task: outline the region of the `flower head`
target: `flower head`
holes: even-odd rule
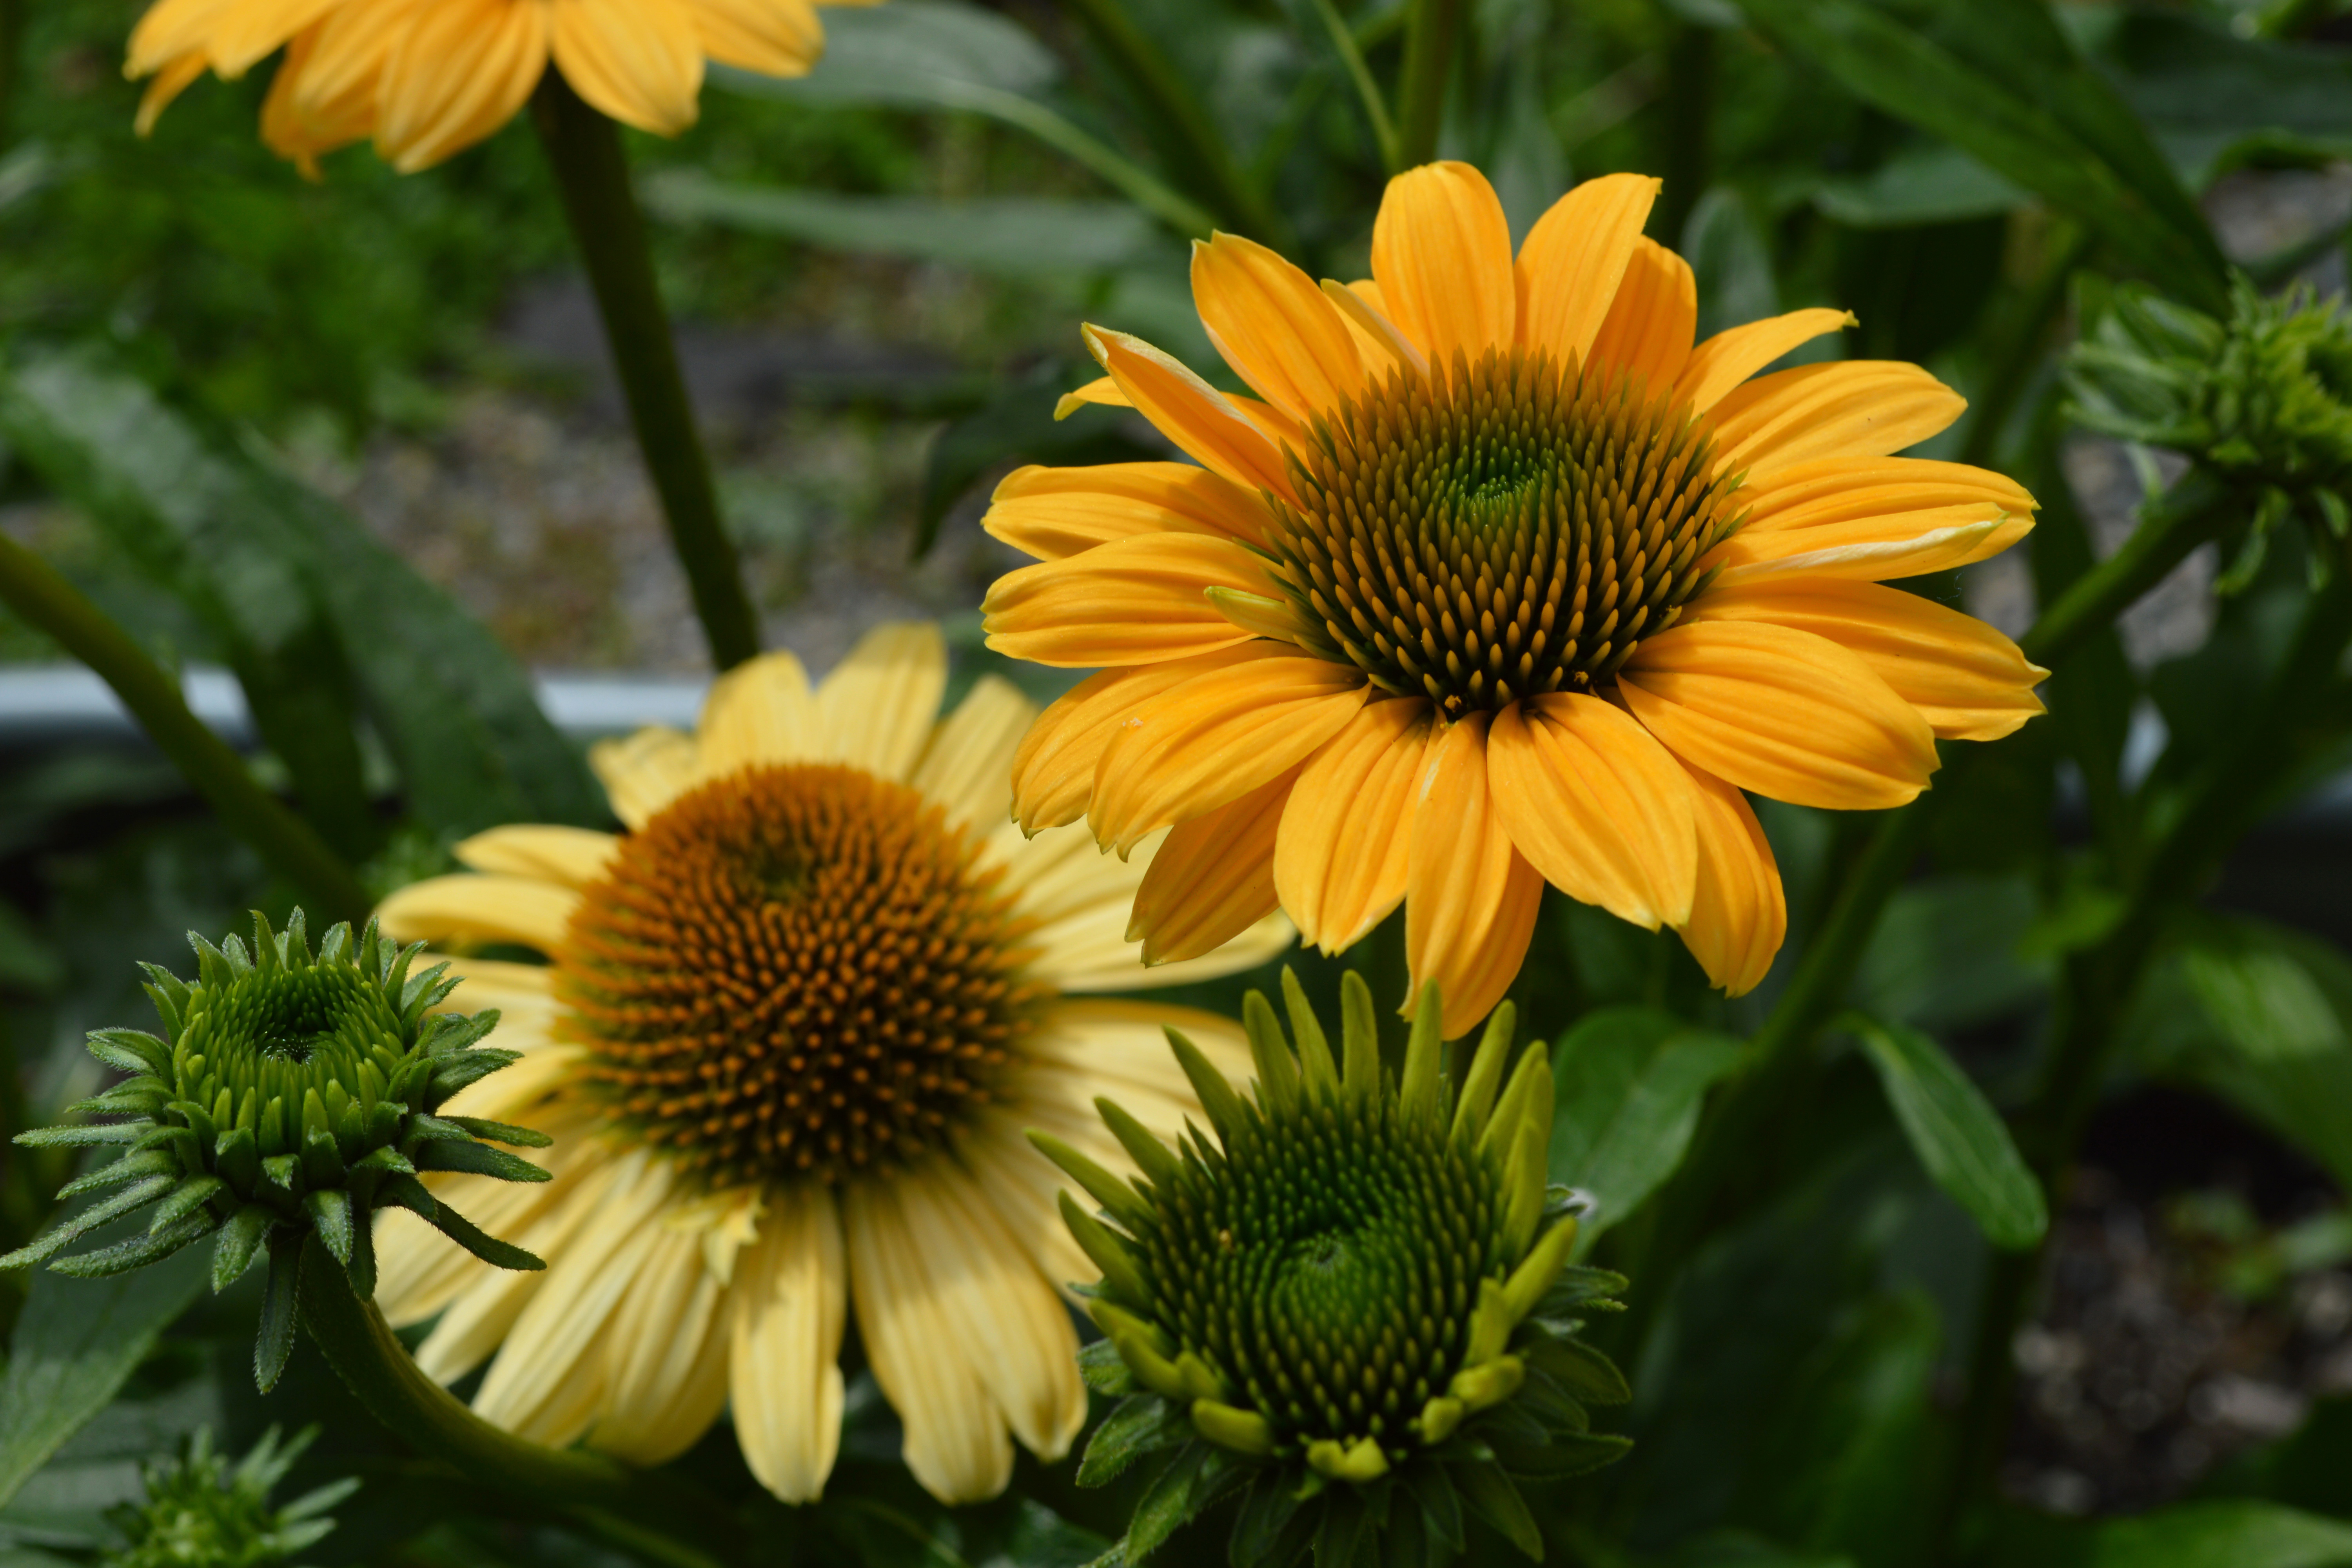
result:
[[[1132,1396],[1098,1433],[1080,1479],[1093,1481],[1151,1448],[1179,1450],[1169,1468],[1182,1504],[1139,1518],[1124,1559],[1138,1562],[1184,1517],[1235,1489],[1249,1489],[1235,1537],[1235,1563],[1287,1562],[1313,1544],[1317,1562],[1355,1560],[1330,1546],[1381,1526],[1419,1531],[1431,1548],[1391,1560],[1442,1561],[1458,1550],[1461,1499],[1540,1556],[1511,1476],[1558,1478],[1613,1460],[1625,1440],[1590,1433],[1584,1404],[1627,1397],[1614,1366],[1576,1340],[1579,1311],[1606,1306],[1621,1278],[1564,1266],[1578,1228],[1566,1194],[1545,1184],[1554,1095],[1545,1052],[1530,1048],[1507,1075],[1513,1009],[1497,1008],[1462,1084],[1445,1079],[1435,993],[1424,993],[1400,1079],[1381,1069],[1369,989],[1352,970],[1345,976],[1339,1060],[1293,975],[1284,974],[1295,1049],[1262,994],[1250,994],[1246,1023],[1257,1079],[1245,1100],[1180,1032],[1170,1030],[1172,1049],[1199,1089],[1215,1139],[1192,1128],[1172,1151],[1107,1098],[1100,1110],[1143,1174],[1124,1181],[1047,1133],[1034,1141],[1103,1206],[1099,1217],[1065,1197],[1065,1219],[1102,1275],[1088,1303],[1118,1363],[1093,1358],[1098,1381]]]
[[[526,825],[495,829],[457,847],[472,871],[403,889],[381,910],[386,928],[446,945],[518,944],[546,955],[544,966],[457,956],[460,1003],[497,1002],[524,1060],[467,1098],[464,1110],[554,1128],[547,1187],[482,1194],[485,1210],[550,1259],[523,1289],[413,1227],[387,1239],[379,1305],[395,1324],[439,1319],[417,1352],[427,1373],[450,1382],[488,1360],[474,1409],[524,1436],[654,1463],[685,1450],[728,1407],[752,1472],[787,1500],[816,1498],[833,1468],[845,1402],[839,1352],[853,1311],[866,1361],[905,1426],[905,1457],[919,1482],[951,1501],[993,1496],[1010,1477],[1013,1436],[1049,1458],[1066,1450],[1086,1414],[1074,1330],[1055,1286],[1084,1267],[1056,1216],[1055,1173],[1021,1141],[1024,1127],[1045,1124],[1116,1163],[1124,1158],[1087,1110],[1096,1093],[1129,1094],[1150,1124],[1172,1131],[1198,1101],[1157,1043],[1162,1024],[1181,1023],[1238,1073],[1247,1061],[1239,1032],[1202,1013],[1072,995],[1217,973],[1261,962],[1292,937],[1274,920],[1201,964],[1150,973],[1124,937],[1128,906],[1147,864],[1103,859],[1081,830],[1025,838],[1006,820],[1009,762],[1035,710],[1006,682],[984,678],[942,719],[945,656],[936,627],[901,625],[874,632],[817,688],[790,654],[768,655],[720,678],[693,736],[653,729],[593,752],[625,835]]]
[[[521,108],[551,62],[580,97],[614,121],[671,136],[694,124],[706,59],[779,78],[805,75],[824,51],[824,31],[814,5],[872,4],[875,0],[156,0],[132,32],[124,74],[152,79],[137,118],[143,135],[172,100],[205,70],[234,80],[283,46],[286,51],[263,110],[262,135],[274,151],[311,169],[320,155],[364,138],[404,174],[429,167],[496,132]]]
[[[335,1529],[326,1512],[359,1487],[356,1479],[331,1482],[281,1507],[272,1507],[268,1497],[318,1435],[313,1426],[281,1446],[274,1425],[245,1458],[234,1463],[214,1451],[209,1428],[199,1428],[180,1455],[170,1462],[141,1466],[146,1501],[113,1507],[107,1515],[124,1539],[124,1546],[100,1557],[103,1568],[279,1568]]]
[[[991,647],[1045,663],[1104,668],[1049,710],[1015,762],[1018,819],[1034,829],[1085,819],[1106,847],[1172,828],[1135,906],[1148,959],[1181,959],[1278,905],[1326,952],[1350,946],[1402,901],[1413,984],[1441,984],[1451,1037],[1487,1013],[1519,968],[1545,883],[1642,925],[1676,929],[1717,984],[1737,994],[1761,980],[1786,926],[1777,868],[1742,791],[1832,809],[1901,805],[1927,785],[1939,738],[1995,739],[2038,712],[2037,670],[1997,631],[1883,582],[1980,561],[2025,534],[2034,502],[2005,477],[1949,463],[1889,457],[1948,425],[1962,401],[1914,365],[1853,361],[1756,373],[1850,317],[1812,309],[1730,330],[1693,346],[1696,291],[1687,264],[1640,235],[1657,183],[1613,175],[1578,186],[1533,227],[1515,259],[1499,201],[1475,169],[1440,163],[1392,180],[1374,229],[1371,280],[1318,285],[1271,250],[1226,235],[1194,249],[1192,294],[1213,342],[1255,396],[1223,395],[1148,343],[1089,327],[1086,339],[1108,374],[1074,396],[1133,405],[1197,463],[1021,469],[1000,487],[986,526],[1043,562],[999,580],[985,603]]]
[[[313,955],[299,909],[278,932],[256,911],[252,952],[234,935],[217,946],[192,932],[200,977],[191,984],[155,964],[142,964],[165,1035],[113,1027],[90,1034],[91,1054],[135,1075],[69,1112],[122,1118],[22,1132],[16,1142],[31,1146],[128,1146],[122,1156],[67,1185],[60,1198],[121,1187],[0,1261],[0,1268],[43,1261],[103,1225],[156,1204],[147,1234],[52,1263],[62,1273],[98,1278],[145,1266],[216,1233],[211,1279],[216,1292],[240,1278],[267,1248],[270,1271],[255,1363],[260,1387],[273,1385],[291,1349],[299,1248],[315,1232],[364,1297],[376,1285],[375,1213],[388,1206],[410,1210],[480,1259],[503,1270],[541,1268],[534,1256],[488,1237],[420,1184],[419,1172],[464,1171],[501,1182],[542,1183],[546,1171],[481,1141],[544,1148],[543,1133],[442,1111],[456,1094],[518,1059],[515,1052],[478,1045],[499,1020],[494,1008],[469,1017],[436,1010],[458,984],[439,966],[411,973],[421,943],[404,949],[371,925],[355,942],[347,924],[331,928]]]

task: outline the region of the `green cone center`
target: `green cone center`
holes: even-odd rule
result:
[[[197,991],[174,1048],[177,1097],[203,1106],[226,1125],[254,1125],[254,1114],[276,1101],[298,1114],[310,1090],[333,1102],[373,1101],[383,1095],[407,1048],[401,1022],[381,990],[349,964],[323,963],[302,968],[252,969],[227,984]],[[217,1110],[225,1095],[232,1110],[226,1117]]]

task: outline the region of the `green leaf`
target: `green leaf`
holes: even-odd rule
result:
[[[1027,31],[993,10],[951,0],[897,0],[873,10],[844,9],[826,15],[824,68],[794,79],[751,78],[751,73],[713,68],[712,77],[727,85],[812,104],[893,106],[914,109],[961,107],[950,96],[959,88],[981,87],[1028,94],[1050,88],[1062,73],[1057,57]]]
[[[2131,1518],[2089,1523],[2033,1521],[2012,1523],[2013,1541],[1995,1541],[1990,1558],[2018,1568],[2342,1568],[2352,1563],[2352,1523],[2263,1501],[2234,1500],[2183,1503]]]
[[[2241,37],[2227,26],[2189,13],[2133,9],[2126,12],[2105,52],[2122,78],[2122,90],[2194,188],[2257,153],[2352,157],[2352,124],[2343,109],[2352,87],[2352,57],[2340,47],[2273,42]]]
[[[193,1249],[148,1268],[102,1279],[77,1279],[45,1271],[34,1275],[12,1337],[6,1369],[0,1376],[0,1504],[5,1504],[66,1440],[109,1404],[169,1323],[197,1298],[205,1280],[207,1258]]]
[[[1557,1046],[1553,1065],[1558,1102],[1549,1160],[1551,1178],[1582,1190],[1594,1199],[1595,1208],[1582,1222],[1577,1246],[1581,1252],[1605,1229],[1629,1216],[1677,1167],[1691,1141],[1705,1090],[1740,1060],[1741,1047],[1727,1037],[1694,1029],[1666,1012],[1639,1007],[1613,1007],[1591,1013]]]
[[[1814,191],[1814,205],[1832,218],[1857,228],[1902,227],[1958,221],[2002,214],[2030,200],[2030,194],[1961,151],[1946,143],[1927,142],[1903,148],[1867,174],[1824,179]]]
[[[1078,1485],[1087,1487],[1105,1485],[1148,1454],[1187,1441],[1196,1435],[1182,1406],[1151,1394],[1130,1395],[1113,1410],[1090,1438],[1077,1473]]]
[[[2002,1121],[1977,1087],[1934,1040],[1917,1031],[1848,1014],[1841,1026],[1854,1033],[1877,1072],[1892,1110],[1927,1173],[1973,1216],[1989,1240],[1998,1247],[2021,1248],[2036,1245],[2047,1227],[2047,1207],[2042,1190],[2019,1153]]]
[[[1518,1489],[1503,1471],[1491,1463],[1450,1464],[1448,1470],[1465,1503],[1530,1558],[1540,1559],[1543,1555],[1542,1534]]]
[[[1961,148],[1992,170],[2088,221],[2126,258],[2165,289],[2190,303],[2214,311],[2226,307],[2226,265],[2208,226],[2164,158],[2115,89],[2080,57],[2040,0],[1940,0],[1927,8],[1933,26],[1911,27],[1866,0],[1741,0],[1751,20],[1868,103]]]
[[[2046,992],[2054,966],[2049,958],[2028,962],[2019,956],[2019,936],[2032,921],[2039,904],[2032,885],[2023,875],[1994,877],[1969,874],[1938,877],[1904,887],[1890,900],[1858,965],[1853,994],[1855,1006],[1874,1016],[1922,1029],[1964,1028],[2022,1011]]]
[[[1708,189],[1692,206],[1678,247],[1691,264],[1699,293],[1697,335],[1702,340],[1720,331],[1773,315],[1780,310],[1780,294],[1769,249],[1755,219],[1739,193],[1725,185]]]
[[[2257,1063],[2344,1051],[2348,1040],[2339,998],[2352,1002],[2352,962],[2324,942],[2249,920],[2204,924],[2184,946],[2180,955],[2182,975],[2217,1036]],[[2318,975],[2323,972],[2333,984],[2324,986]]]
[[[1127,1562],[1139,1563],[1213,1499],[1217,1476],[1230,1472],[1213,1446],[1198,1438],[1178,1452],[1171,1463],[1157,1476],[1136,1506],[1127,1534],[1119,1543]]]

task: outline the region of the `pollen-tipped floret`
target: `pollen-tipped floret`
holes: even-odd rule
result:
[[[1579,1313],[1604,1306],[1620,1279],[1565,1265],[1578,1228],[1566,1195],[1546,1184],[1553,1092],[1546,1053],[1530,1048],[1508,1072],[1513,1010],[1498,1008],[1460,1086],[1443,1072],[1437,994],[1425,989],[1399,1078],[1381,1069],[1370,990],[1351,971],[1343,986],[1344,1026],[1339,1059],[1293,976],[1284,976],[1296,1049],[1258,993],[1244,1009],[1257,1079],[1246,1099],[1173,1030],[1171,1041],[1210,1119],[1214,1137],[1192,1128],[1171,1151],[1108,1100],[1097,1104],[1143,1173],[1125,1182],[1052,1137],[1032,1136],[1100,1205],[1100,1215],[1064,1198],[1072,1234],[1104,1272],[1090,1305],[1118,1364],[1092,1358],[1097,1382],[1140,1391],[1109,1425],[1122,1457],[1137,1451],[1137,1429],[1160,1432],[1198,1507],[1238,1483],[1273,1489],[1243,1509],[1254,1547],[1236,1561],[1286,1562],[1329,1531],[1352,1532],[1378,1521],[1430,1531],[1440,1560],[1461,1543],[1444,1533],[1462,1500],[1531,1546],[1512,1474],[1569,1474],[1614,1458],[1623,1440],[1591,1434],[1583,1403],[1624,1397],[1615,1368],[1576,1341]],[[1163,1510],[1129,1539],[1128,1560],[1139,1559],[1172,1524]]]
[[[403,949],[370,926],[355,941],[347,924],[332,928],[313,955],[299,909],[280,933],[257,912],[252,952],[234,935],[218,945],[190,932],[200,973],[193,984],[155,964],[142,964],[164,1034],[103,1028],[89,1037],[92,1055],[134,1075],[68,1113],[122,1119],[35,1130],[16,1140],[30,1146],[127,1146],[121,1157],[67,1185],[60,1198],[119,1187],[0,1261],[0,1268],[41,1262],[107,1223],[156,1204],[147,1233],[51,1264],[59,1272],[94,1278],[143,1267],[216,1232],[211,1279],[216,1292],[236,1280],[266,1248],[271,1264],[255,1370],[264,1389],[273,1384],[291,1346],[294,1284],[300,1246],[314,1235],[343,1266],[361,1297],[374,1290],[372,1212],[386,1205],[410,1209],[485,1260],[511,1269],[543,1267],[535,1256],[486,1236],[423,1187],[420,1172],[461,1171],[512,1181],[546,1181],[546,1170],[481,1142],[545,1147],[544,1135],[498,1123],[436,1114],[457,1090],[515,1060],[519,1053],[479,1046],[499,1020],[494,1009],[468,1017],[435,1010],[458,984],[439,966],[411,974],[421,943]]]

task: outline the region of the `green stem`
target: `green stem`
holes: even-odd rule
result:
[[[2002,434],[2043,355],[2053,323],[2066,302],[2072,276],[2094,247],[2088,229],[2068,225],[2051,248],[2050,257],[2028,290],[2019,300],[2007,331],[1996,339],[1991,363],[1973,405],[1959,462],[1982,468],[1993,461]]]
[[[2229,489],[2200,468],[2193,468],[2172,487],[2143,506],[2137,529],[2116,553],[2078,579],[2053,604],[2043,610],[2020,645],[2028,658],[2040,665],[2054,665],[2084,637],[2106,626],[2243,508]]]
[[[1679,27],[1666,53],[1665,112],[1667,117],[1663,189],[1654,228],[1670,245],[1678,245],[1690,212],[1710,180],[1712,113],[1717,60],[1717,34],[1714,28],[1685,23]]]
[[[0,599],[23,620],[47,636],[105,680],[157,747],[172,761],[230,830],[255,848],[273,869],[292,882],[323,921],[363,921],[373,901],[356,878],[310,826],[256,784],[238,754],[191,712],[178,686],[113,620],[38,556],[0,534]]]
[[[1195,195],[1209,202],[1223,221],[1280,251],[1296,249],[1291,227],[1263,193],[1245,180],[1202,105],[1173,67],[1166,51],[1148,39],[1118,0],[1068,0],[1095,39],[1162,129]]]
[[[1434,157],[1455,50],[1466,15],[1466,0],[1413,0],[1407,27],[1397,116],[1402,163],[1408,169],[1429,162]]]
[[[724,671],[757,655],[761,647],[758,617],[743,584],[740,563],[719,521],[714,485],[678,365],[670,324],[655,278],[643,219],[631,189],[625,156],[615,124],[578,98],[555,70],[545,74],[533,101],[533,117],[593,290],[645,464],[662,504],[673,548],[685,572],[715,666]]]
[[[1339,14],[1332,0],[1312,0],[1353,85],[1369,122],[1384,171],[1391,176],[1403,171],[1399,138],[1385,104],[1351,30]]]

